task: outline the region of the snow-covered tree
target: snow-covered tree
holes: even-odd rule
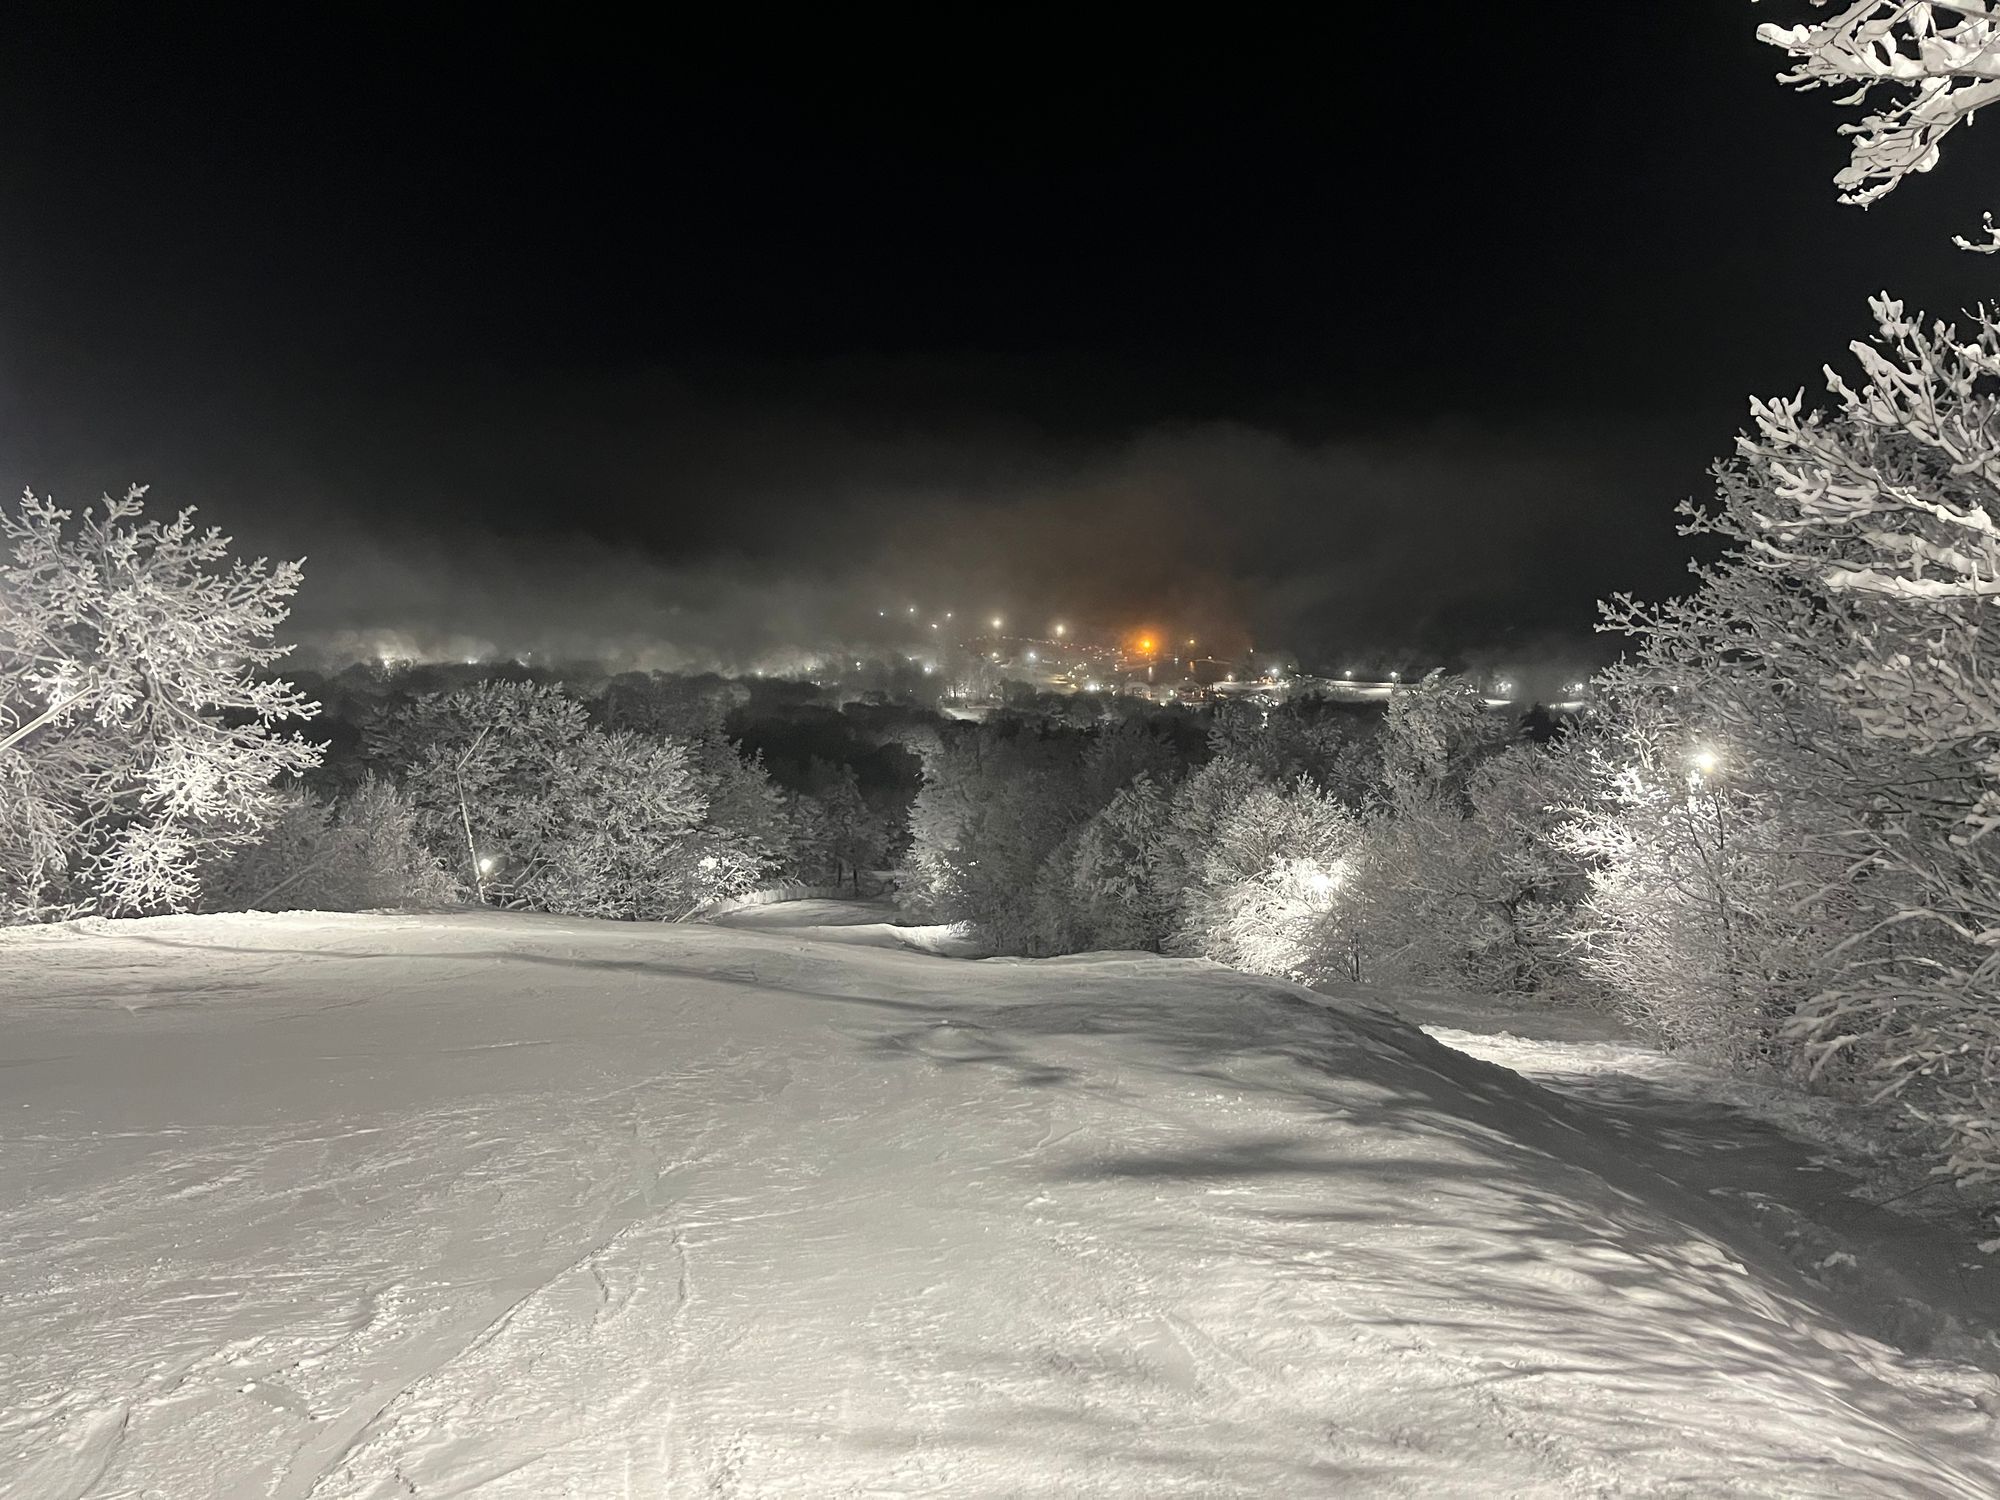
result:
[[[898,898],[905,908],[930,920],[976,922],[1003,951],[1027,951],[1036,944],[1035,887],[1046,859],[1096,810],[1085,790],[1083,761],[1089,739],[1072,731],[1045,733],[1026,723],[984,724],[922,746],[924,780],[911,813],[911,845],[898,878]]]
[[[1379,770],[1374,761],[1374,723],[1356,719],[1352,711],[1309,699],[1293,699],[1267,708],[1238,700],[1217,704],[1207,744],[1212,757],[1230,759],[1275,783],[1289,783],[1302,774],[1355,806],[1361,802]]]
[[[1813,621],[1831,659],[1811,681],[1818,697],[1844,719],[1866,789],[1880,807],[1862,826],[1862,839],[1880,896],[1878,959],[1844,975],[1800,1016],[1823,1060],[1846,1053],[1869,1061],[1883,1083],[1952,1133],[1951,1166],[1966,1180],[2000,1180],[2000,843],[2000,618],[1993,613],[2000,574],[2000,324],[1982,308],[1967,331],[1912,315],[1887,296],[1875,299],[1876,337],[1855,347],[1863,378],[1854,385],[1828,370],[1832,410],[1806,411],[1802,397],[1753,403],[1755,430],[1740,441],[1741,462],[1757,480],[1756,506],[1737,504],[1708,525],[1743,541],[1748,564],[1820,603]]]
[[[1986,314],[1969,335],[1904,316],[1900,303],[1877,301],[1878,339],[1859,348],[1864,379],[1852,385],[1829,372],[1833,409],[1809,412],[1802,397],[1753,404],[1754,429],[1718,473],[1718,505],[1690,511],[1688,530],[1719,535],[1731,548],[1688,599],[1647,611],[1615,600],[1610,623],[1641,635],[1639,673],[1708,721],[1742,790],[1779,798],[1789,843],[1812,858],[1791,880],[1790,907],[1834,924],[1810,986],[1801,978],[1787,1033],[1821,1074],[1870,1080],[1880,1096],[1899,1098],[1945,1136],[1948,1165],[1965,1181],[2000,1178],[2000,860],[1991,834],[2000,806],[2000,639],[1992,609],[1999,577],[1992,517],[2000,505],[2000,422],[1995,375],[2000,339]]]
[[[877,869],[887,854],[888,830],[881,816],[863,799],[854,767],[813,756],[808,760],[805,789],[789,798],[791,856],[798,874],[811,882],[851,882],[858,891],[863,872]]]
[[[1435,798],[1461,799],[1477,765],[1508,742],[1510,727],[1487,710],[1482,693],[1468,679],[1438,670],[1391,694],[1379,736],[1379,781],[1381,798],[1393,807],[1403,802]]]
[[[1216,841],[1225,822],[1253,791],[1272,782],[1257,766],[1231,753],[1223,753],[1183,777],[1175,786],[1167,821],[1156,855],[1156,878],[1163,903],[1172,911],[1176,933],[1185,928],[1189,903],[1201,888],[1204,859]],[[1180,951],[1199,952],[1199,939],[1175,940]]]
[[[662,920],[686,916],[707,900],[748,889],[762,872],[761,856],[705,822],[706,790],[686,746],[674,740],[593,727],[583,706],[552,685],[493,681],[401,705],[370,730],[370,750],[379,765],[399,776],[415,806],[429,846],[481,901],[581,915]]]
[[[1861,107],[1867,112],[1839,130],[1853,142],[1849,163],[1834,177],[1842,201],[1864,207],[1882,198],[1912,174],[1928,172],[1938,163],[1943,138],[2000,96],[2000,5],[1982,0],[1838,0],[1836,13],[1825,19],[1791,26],[1769,22],[1758,27],[1759,39],[1788,53],[1793,63],[1778,79],[1802,90],[1833,88],[1844,91],[1837,103]],[[2000,251],[2000,228],[1988,213],[1985,222],[1986,243],[1975,244],[1957,236],[1958,245],[1985,253]]]
[[[773,782],[759,755],[745,756],[731,740],[719,737],[685,742],[686,761],[705,804],[703,820],[719,861],[751,872],[750,883],[783,872],[791,852],[792,823],[783,791]]]
[[[367,729],[370,762],[398,780],[415,804],[426,841],[466,890],[487,898],[489,884],[497,889],[562,837],[561,813],[552,793],[592,732],[584,707],[553,685],[490,680],[448,693],[427,694],[393,707]]]
[[[523,864],[509,878],[513,899],[532,908],[568,914],[627,920],[673,920],[687,916],[710,900],[750,888],[763,870],[759,860],[702,823],[706,800],[686,748],[679,743],[628,732],[591,732],[558,766],[549,793],[555,836],[533,851],[514,851]]]
[[[455,896],[448,875],[422,842],[415,809],[393,784],[370,776],[331,805],[298,788],[284,793],[278,817],[255,841],[231,853],[204,881],[203,905],[210,910],[323,910],[352,911],[444,905]]]
[[[278,781],[317,765],[320,748],[278,727],[317,712],[290,684],[261,674],[290,650],[273,642],[301,580],[300,564],[230,559],[230,540],[214,528],[197,529],[190,509],[167,521],[145,519],[142,486],[79,517],[30,492],[15,510],[0,511],[0,793],[0,920],[29,920],[89,911],[124,914],[188,909],[200,898],[201,871],[227,850],[252,840],[278,811]]]
[[[726,731],[728,711],[743,702],[741,686],[714,677],[688,678],[632,673],[611,681],[588,706],[592,722],[607,730],[625,730],[682,744],[706,799],[705,820],[713,836],[729,847],[716,852],[731,864],[753,866],[760,877],[780,873],[787,865],[794,830],[792,812],[758,756],[746,755]]]
[[[1169,932],[1173,909],[1169,895],[1161,888],[1159,864],[1171,808],[1170,795],[1146,772],[1141,772],[1087,822],[1065,852],[1068,891],[1076,930],[1073,947],[1088,950],[1141,949],[1159,951]]]

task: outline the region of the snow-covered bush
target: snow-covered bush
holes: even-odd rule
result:
[[[278,811],[277,782],[318,764],[320,748],[277,728],[317,710],[286,682],[259,675],[290,649],[272,643],[301,579],[299,564],[231,560],[227,536],[195,527],[190,509],[165,522],[144,519],[144,489],[137,487],[79,518],[28,492],[16,511],[0,506],[0,758],[0,922],[96,913],[125,914],[188,909],[200,899],[201,872],[225,852],[254,839]]]
[[[1355,980],[1392,981],[1486,992],[1531,992],[1568,1001],[1592,996],[1595,990],[1577,963],[1567,932],[1572,909],[1584,893],[1582,862],[1558,841],[1577,776],[1569,748],[1521,744],[1490,753],[1466,770],[1462,758],[1431,756],[1434,778],[1405,763],[1394,793],[1370,807],[1341,894],[1323,930],[1321,966],[1328,973]],[[1468,741],[1484,747],[1493,731],[1484,723],[1468,726]]]
[[[1810,806],[1762,784],[1745,742],[1692,726],[1677,696],[1631,692],[1618,702],[1580,752],[1588,784],[1558,840],[1589,868],[1589,893],[1571,931],[1582,961],[1627,1016],[1669,1047],[1687,1047],[1740,1066],[1790,1066],[1799,1057],[1785,1030],[1799,1006],[1817,992],[1832,971],[1833,953],[1854,930],[1847,866],[1829,827],[1812,827]]]
[[[1570,904],[1581,894],[1580,870],[1551,841],[1565,796],[1565,757],[1541,747],[1510,744],[1510,725],[1490,712],[1474,683],[1436,671],[1392,696],[1370,754],[1371,776],[1337,889],[1327,899],[1307,969],[1333,978],[1399,981],[1480,990],[1536,990],[1574,995],[1582,986],[1559,932]]]
[[[277,819],[253,842],[235,851],[204,882],[204,907],[211,910],[315,910],[348,911],[434,907],[454,900],[452,883],[419,836],[415,807],[390,783],[371,777],[330,806],[300,789],[284,793]]]
[[[1193,855],[1173,947],[1253,972],[1306,978],[1325,942],[1322,929],[1352,871],[1351,862],[1361,835],[1362,823],[1348,808],[1304,776],[1286,785],[1274,785],[1251,773],[1242,778],[1242,790],[1221,809],[1206,845]],[[1199,792],[1203,818],[1217,788],[1211,783]]]

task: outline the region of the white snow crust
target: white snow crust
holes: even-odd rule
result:
[[[1364,1000],[1329,999],[1204,963],[1125,955],[969,963],[910,950],[953,935],[900,933],[875,914],[760,910],[727,926],[648,926],[515,916],[237,916],[78,924],[0,933],[0,1495],[38,1499],[634,1496],[2000,1495],[2000,1381],[1980,1369],[1879,1344],[1707,1193],[1664,1175],[1528,1081],[1443,1046]]]

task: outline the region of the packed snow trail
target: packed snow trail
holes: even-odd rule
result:
[[[1731,1235],[1714,1208],[1570,1125],[1533,1087],[1373,1012],[1203,964],[1124,955],[972,964],[764,928],[655,927],[502,916],[340,917],[308,915],[104,922],[0,936],[0,1495],[52,1497],[1131,1495],[1997,1495],[1995,1378],[1964,1366],[1908,1358],[1847,1330],[1793,1271]]]

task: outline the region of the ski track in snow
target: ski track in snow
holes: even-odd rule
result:
[[[0,933],[0,1496],[34,1499],[979,1495],[2000,1495],[2000,1379],[1873,1342],[1693,1183],[1676,1183],[1518,1078],[1452,1052],[1376,1009],[1195,963],[1124,955],[970,964],[922,955],[866,908],[734,913],[728,927],[652,927],[511,916],[185,918]]]

